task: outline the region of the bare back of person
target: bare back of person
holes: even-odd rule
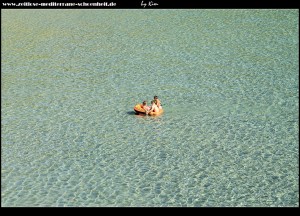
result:
[[[159,112],[159,110],[158,106],[154,103],[152,107],[151,106],[151,110],[153,106],[153,112]]]
[[[154,99],[152,102],[151,100],[151,109],[148,111],[146,111],[147,115],[149,112],[159,112],[159,109],[155,103]]]

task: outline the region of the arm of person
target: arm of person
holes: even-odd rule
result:
[[[148,112],[147,110],[146,113],[147,114],[153,111],[154,109],[153,105]]]
[[[158,100],[158,105],[159,103],[158,107],[163,105],[161,103],[161,102],[162,101]]]

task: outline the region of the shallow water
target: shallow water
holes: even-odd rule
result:
[[[299,206],[299,75],[299,65],[298,10],[2,10],[2,15],[1,133],[1,198],[2,206]],[[163,115],[156,117],[134,115],[133,110],[134,105],[145,100],[149,101],[158,94],[165,111]]]

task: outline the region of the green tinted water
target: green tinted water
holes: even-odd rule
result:
[[[2,149],[1,154],[1,206],[299,206],[299,112],[299,65],[298,10],[1,10],[2,21],[1,128]],[[162,116],[154,118],[133,115],[133,106],[144,100],[150,101],[157,94],[162,102],[165,112]]]

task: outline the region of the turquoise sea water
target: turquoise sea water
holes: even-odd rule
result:
[[[1,142],[1,206],[221,206],[299,206],[299,53],[299,10],[229,10],[1,10],[1,37]],[[165,110],[163,115],[156,117],[134,115],[133,106],[145,100],[150,102],[154,95],[158,95]]]

